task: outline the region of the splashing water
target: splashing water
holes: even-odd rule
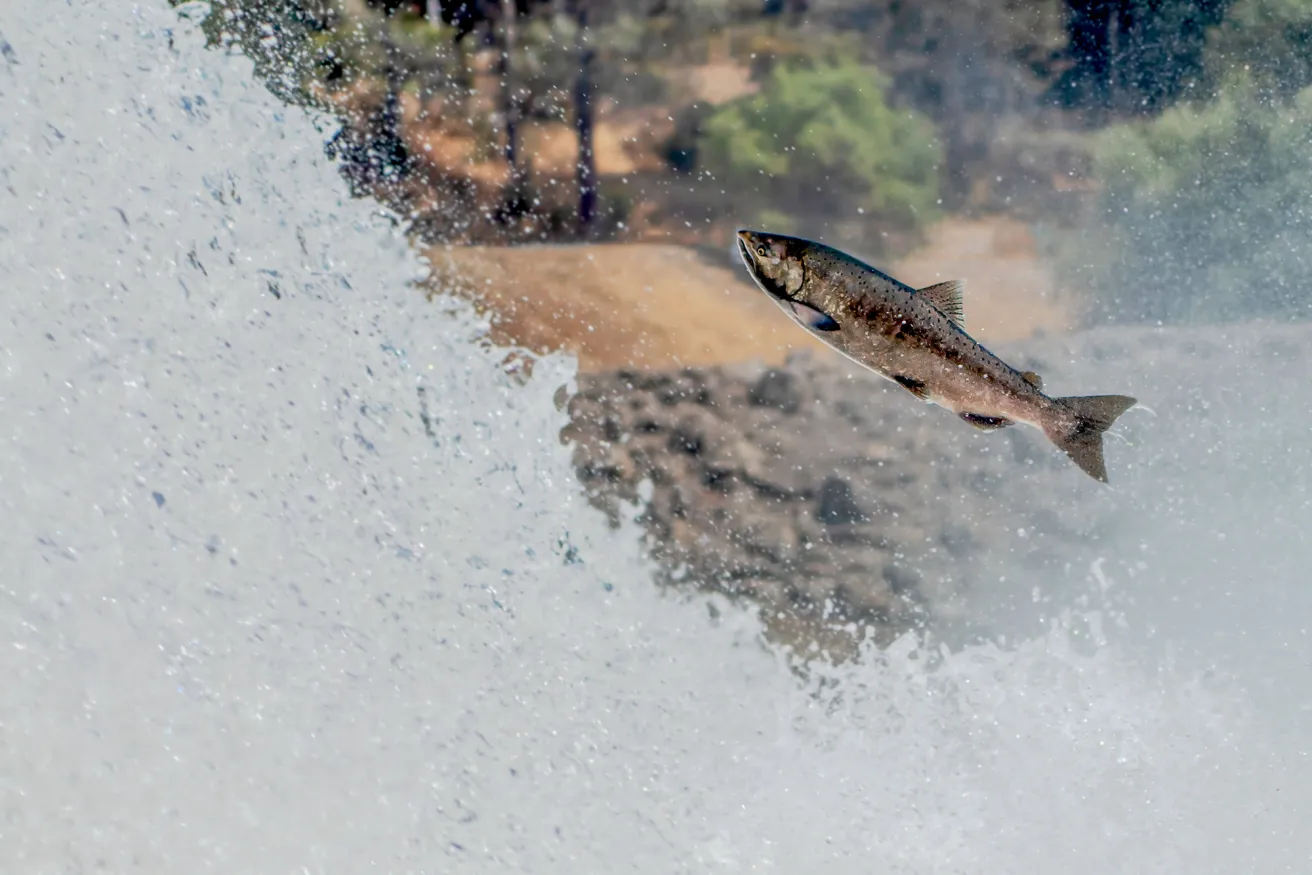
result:
[[[5,267],[0,319],[0,552],[8,569],[0,580],[0,860],[5,871],[422,872],[1298,872],[1310,855],[1308,770],[1296,738],[1271,728],[1248,696],[1191,668],[1137,660],[1112,621],[1133,624],[1100,597],[1058,616],[1046,632],[1010,646],[979,645],[948,652],[911,640],[800,682],[751,621],[724,603],[710,622],[704,599],[663,596],[651,585],[631,527],[613,533],[578,495],[551,394],[571,377],[572,362],[550,357],[521,388],[474,342],[482,326],[464,305],[430,306],[409,284],[423,269],[386,216],[349,196],[320,151],[326,120],[280,105],[253,81],[248,61],[205,49],[195,21],[153,2],[6,3],[0,22],[0,263]],[[1094,593],[1121,586],[1093,568]]]

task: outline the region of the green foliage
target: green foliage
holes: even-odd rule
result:
[[[403,73],[406,79],[417,84],[421,93],[467,90],[471,74],[464,54],[454,39],[455,28],[429,22],[421,16],[401,13],[388,17],[367,11],[361,14],[342,14],[337,27],[314,36],[312,43],[319,63],[317,68],[309,72],[329,85],[341,85],[370,80],[383,82],[390,59]]]
[[[210,45],[239,50],[253,61],[256,74],[274,94],[287,102],[301,104],[313,103],[306,86],[311,77],[318,73],[325,60],[315,45],[316,37],[337,24],[338,16],[335,4],[330,0],[214,0],[201,4],[170,0],[183,16],[203,15],[202,29]]]
[[[520,18],[519,25],[518,51],[514,63],[516,79],[525,98],[524,110],[527,116],[541,120],[568,121],[572,120],[573,94],[579,74],[579,46],[581,38],[576,20],[570,15],[542,13],[534,17]],[[610,76],[602,76],[598,81],[609,82]]]
[[[1208,62],[1215,75],[1222,76],[1244,72],[1251,77],[1262,95],[1273,97],[1286,96],[1312,84],[1312,4],[1305,0],[1238,0],[1227,12],[1222,24],[1213,29],[1208,38]]]
[[[1151,122],[1115,126],[1104,131],[1095,141],[1095,174],[1102,185],[1103,232],[1086,253],[1107,266],[1097,269],[1098,315],[1114,321],[1209,321],[1261,316],[1279,317],[1312,316],[1312,87],[1286,101],[1274,105],[1260,97],[1252,81],[1235,77],[1227,79],[1215,101],[1205,105],[1175,107]]]
[[[941,154],[931,122],[916,113],[891,109],[884,99],[884,79],[873,69],[849,61],[816,65],[785,65],[774,68],[758,93],[721,106],[702,125],[697,157],[699,168],[716,176],[737,198],[756,191],[760,209],[804,215],[808,210],[850,216],[861,213],[871,219],[891,222],[902,228],[915,228],[935,217],[937,209]]]

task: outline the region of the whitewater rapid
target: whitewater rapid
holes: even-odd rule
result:
[[[278,103],[253,79],[247,59],[204,48],[197,3],[73,0],[67,3],[5,3],[0,15],[0,362],[0,868],[7,872],[631,872],[1022,873],[1307,871],[1312,786],[1299,739],[1272,729],[1246,692],[1188,665],[1138,659],[1113,631],[1136,620],[1101,594],[1130,585],[1100,567],[1071,570],[1072,585],[1098,597],[1053,615],[1041,635],[949,652],[911,640],[803,683],[738,609],[654,588],[632,525],[613,532],[578,493],[552,394],[573,378],[570,359],[544,358],[525,387],[504,375],[473,311],[453,300],[430,305],[412,285],[425,268],[378,205],[352,200],[321,149],[332,121]]]

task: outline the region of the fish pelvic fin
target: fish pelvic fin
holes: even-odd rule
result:
[[[1047,431],[1048,438],[1062,450],[1088,475],[1101,482],[1108,482],[1103,452],[1103,434],[1121,414],[1137,403],[1135,398],[1117,395],[1061,397],[1054,400],[1073,411],[1077,420],[1075,428],[1064,432]]]
[[[1013,421],[1006,418],[966,412],[958,414],[961,419],[982,431],[992,431],[1013,425]]]
[[[965,322],[963,296],[965,280],[952,280],[925,287],[915,293],[932,305],[946,316],[963,331],[965,331]]]

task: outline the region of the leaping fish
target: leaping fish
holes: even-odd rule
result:
[[[1015,370],[966,333],[962,301],[963,281],[954,280],[916,290],[849,255],[824,244],[795,237],[741,229],[736,236],[739,254],[756,284],[805,329],[848,358],[905,388],[919,399],[944,407],[978,429],[995,430],[1020,422],[1039,429],[1093,479],[1107,483],[1102,435],[1120,415],[1137,403],[1135,398],[1122,395],[1049,397],[1038,374]]]

